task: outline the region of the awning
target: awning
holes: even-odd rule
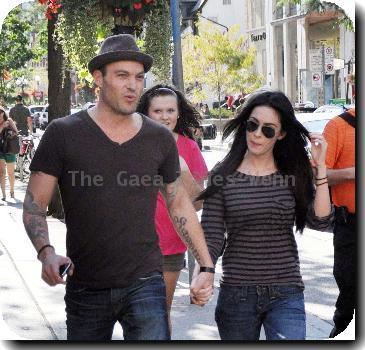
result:
[[[208,0],[198,0],[192,10],[192,14],[193,13],[200,11],[204,6]]]

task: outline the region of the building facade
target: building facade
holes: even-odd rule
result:
[[[278,89],[287,94],[293,104],[310,101],[316,106],[329,103],[333,99],[339,98],[353,100],[354,87],[348,84],[348,74],[355,74],[355,33],[347,31],[344,26],[336,24],[340,13],[329,9],[322,13],[312,12],[305,14],[308,10],[301,5],[293,5],[281,7],[277,6],[277,0],[209,0],[203,9],[202,15],[228,27],[234,24],[239,24],[241,32],[246,38],[246,47],[253,46],[256,50],[256,58],[253,70],[266,78],[265,85],[274,89]]]

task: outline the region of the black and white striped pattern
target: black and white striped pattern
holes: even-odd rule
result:
[[[202,224],[210,253],[214,262],[216,262],[221,252],[225,232],[227,232],[227,243],[222,260],[223,273],[222,278],[223,283],[246,285],[269,285],[286,284],[303,286],[300,270],[297,246],[293,232],[295,213],[295,199],[291,189],[293,178],[283,176],[278,173],[266,176],[251,176],[236,171],[229,179],[219,192],[205,200],[202,215]],[[312,208],[309,222],[313,227],[320,226],[323,231],[329,224],[329,217],[321,219],[315,217]]]

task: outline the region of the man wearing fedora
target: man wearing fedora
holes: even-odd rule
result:
[[[204,305],[212,295],[214,271],[202,230],[194,209],[179,179],[179,159],[175,141],[169,130],[135,111],[144,85],[144,75],[152,66],[152,57],[139,51],[132,35],[121,34],[107,38],[102,44],[99,54],[90,61],[88,67],[100,92],[96,106],[86,111],[81,111],[71,116],[55,120],[47,127],[31,164],[31,173],[23,208],[23,220],[28,235],[38,253],[37,257],[42,262],[42,279],[51,286],[65,282],[58,271],[61,266],[71,263],[68,273],[65,298],[67,319],[67,340],[111,340],[114,326],[117,321],[122,325],[125,340],[170,340],[167,318],[165,290],[162,274],[162,259],[154,224],[154,216],[158,191],[162,188],[172,217],[177,230],[202,267],[199,275],[192,283],[191,296],[196,305]],[[64,207],[67,232],[66,240],[67,256],[57,255],[49,239],[46,217],[47,206],[58,182]]]

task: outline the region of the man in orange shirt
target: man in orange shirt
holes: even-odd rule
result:
[[[348,325],[352,320],[356,302],[357,268],[357,241],[355,224],[356,220],[355,211],[355,109],[351,109],[343,114],[332,119],[326,126],[324,131],[324,135],[328,144],[326,162],[328,170],[328,181],[331,188],[332,201],[335,206],[335,218],[336,216],[334,231],[334,264],[333,271],[339,290],[339,295],[336,304],[336,309],[333,318],[335,325],[330,334],[331,339],[346,329]]]

